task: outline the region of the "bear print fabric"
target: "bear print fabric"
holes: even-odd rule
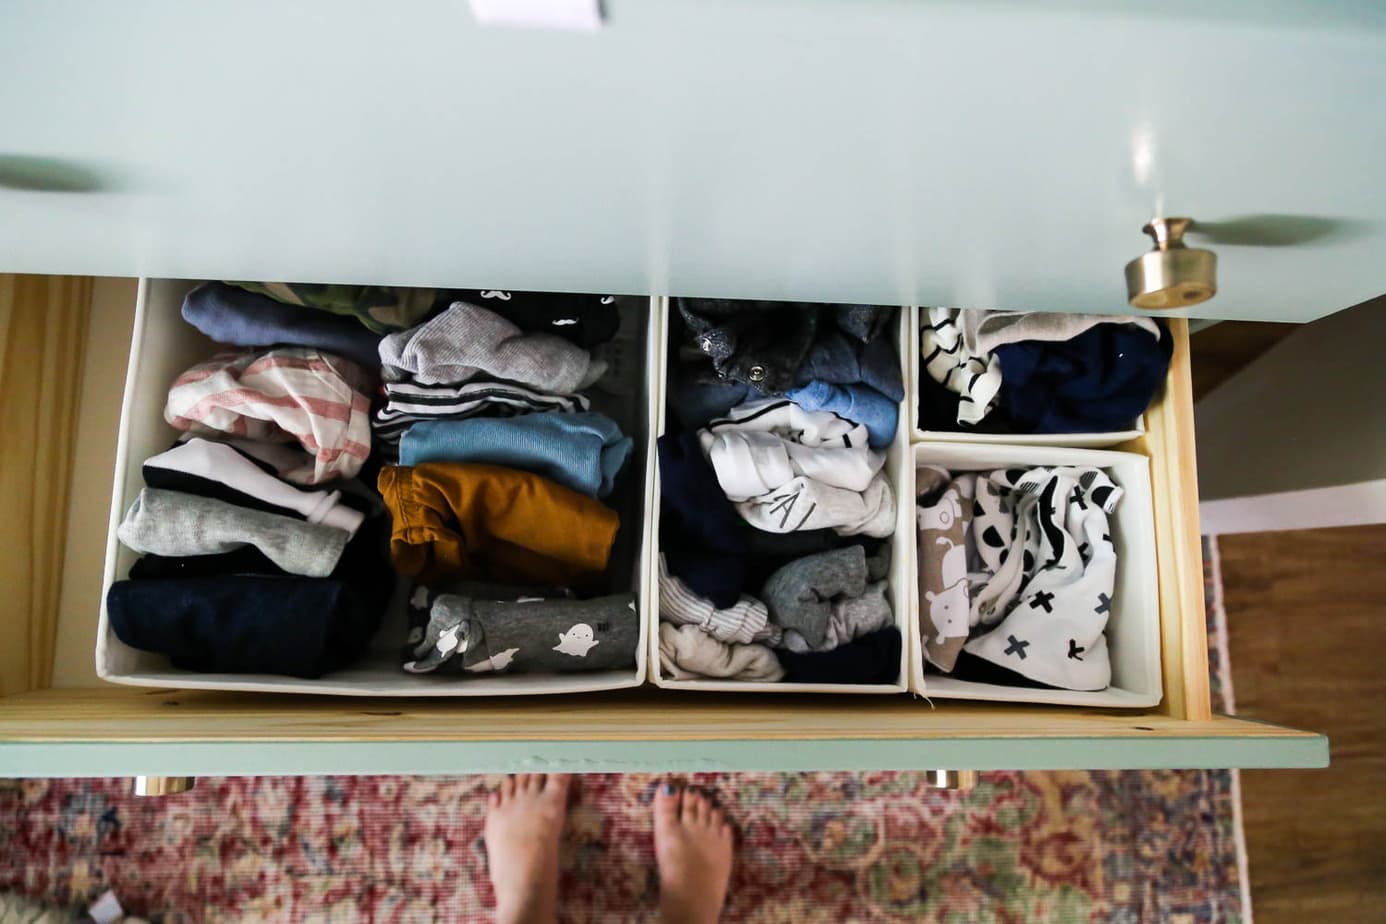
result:
[[[916,474],[917,493],[919,606],[921,633],[925,658],[944,673],[951,671],[967,639],[971,623],[968,572],[968,541],[976,479],[975,473],[964,473],[953,479],[946,470],[935,466],[921,466]]]

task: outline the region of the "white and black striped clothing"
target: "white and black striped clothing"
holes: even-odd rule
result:
[[[396,444],[410,425],[418,420],[480,416],[506,417],[538,412],[580,412],[590,409],[590,401],[584,394],[558,395],[547,394],[515,383],[495,381],[469,381],[461,384],[424,385],[413,382],[386,383],[384,387],[387,403],[374,416],[373,433],[376,440]]]
[[[997,403],[1002,381],[1000,363],[992,352],[973,352],[968,348],[959,325],[960,309],[930,308],[921,325],[921,353],[925,370],[931,378],[959,396],[957,423],[967,425],[978,424]]]

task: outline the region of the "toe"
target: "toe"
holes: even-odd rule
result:
[[[681,812],[682,793],[679,787],[670,780],[660,785],[654,797],[654,812],[656,821],[665,824],[671,824],[677,821]]]
[[[507,776],[502,782],[498,790],[501,802],[507,801],[514,797],[516,790],[516,778],[513,776]]]
[[[706,807],[705,798],[699,793],[690,791],[684,794],[682,819],[685,824],[695,824],[700,823],[704,815]]]
[[[516,780],[516,790],[517,794],[522,794],[530,792],[533,787],[533,775],[525,773],[517,775]]]
[[[730,824],[726,823],[723,823],[718,831],[720,837],[725,841],[731,841],[733,838],[733,830]]]
[[[571,783],[571,776],[568,774],[546,774],[544,780],[544,788],[546,792],[550,792],[559,795],[566,795]]]

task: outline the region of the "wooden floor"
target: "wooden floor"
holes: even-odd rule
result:
[[[1326,732],[1330,739],[1332,767],[1323,771],[1247,771],[1242,774],[1243,805],[1256,924],[1386,921],[1386,525],[1365,527],[1224,536],[1219,540],[1236,704],[1240,715]]]

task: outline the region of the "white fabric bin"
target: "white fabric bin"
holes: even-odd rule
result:
[[[911,497],[909,434],[902,408],[894,441],[888,450],[885,468],[897,496],[896,525],[891,540],[891,558],[887,596],[902,636],[899,680],[888,684],[835,684],[737,681],[716,679],[678,680],[663,675],[659,662],[658,639],[659,612],[658,567],[659,507],[656,500],[651,513],[652,524],[651,561],[647,564],[651,582],[646,593],[648,601],[649,675],[657,686],[670,690],[752,693],[890,694],[908,690],[908,660],[910,624],[910,588],[913,584],[914,548],[912,539],[913,509],[909,501]],[[672,313],[667,299],[663,299],[659,313],[659,332],[660,380],[667,383],[668,340]],[[902,353],[909,342],[910,311],[901,308],[897,332]],[[662,436],[666,423],[665,396],[661,387],[655,423],[655,432]],[[657,462],[654,466],[652,496],[658,497],[660,479]]]
[[[659,388],[656,314],[649,298],[619,299],[622,323],[617,339],[609,347],[610,370],[588,393],[634,440],[623,492],[608,499],[621,515],[622,529],[612,556],[623,555],[629,564],[629,583],[611,590],[633,589],[641,612],[641,636],[631,669],[588,673],[473,676],[407,674],[400,666],[406,628],[407,581],[402,579],[368,653],[355,666],[312,680],[270,675],[197,673],[174,668],[164,656],[130,648],[117,639],[108,623],[104,588],[125,577],[138,555],[118,542],[115,529],[144,484],[141,469],[145,459],[168,448],[179,435],[162,417],[169,386],[182,370],[213,355],[219,348],[180,317],[182,299],[197,282],[155,279],[141,281],[121,416],[96,653],[97,676],[114,683],[136,686],[361,696],[454,697],[588,692],[639,686],[645,678],[650,575],[654,496],[649,487],[655,464],[651,435]]]
[[[932,699],[961,699],[1103,707],[1148,708],[1162,700],[1160,609],[1149,458],[1142,454],[1077,448],[928,442],[914,445],[908,473],[912,579],[908,593],[913,620],[907,641],[910,651],[912,691]],[[1111,663],[1111,684],[1106,690],[1085,692],[976,683],[937,673],[926,673],[920,622],[927,617],[920,607],[917,573],[917,530],[914,525],[915,471],[922,464],[937,465],[954,472],[1040,466],[1088,466],[1102,469],[1125,491],[1110,521],[1117,562],[1114,598],[1105,631]]]

